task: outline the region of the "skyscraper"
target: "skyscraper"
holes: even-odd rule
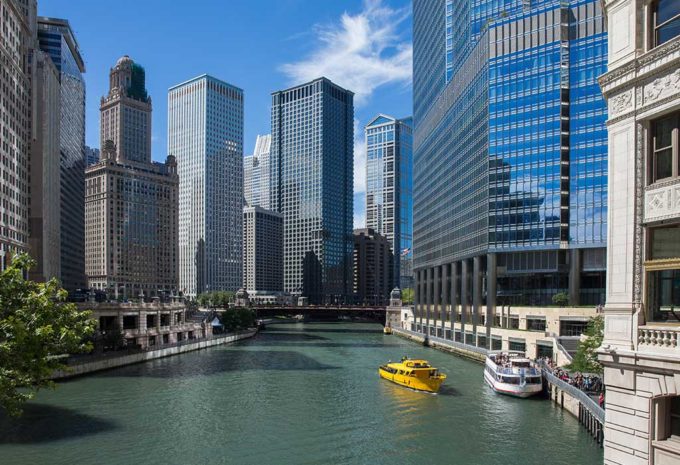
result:
[[[35,44],[34,30],[36,5],[34,1],[22,5],[13,0],[0,0],[0,39],[5,46],[0,47],[0,60],[2,64],[0,75],[0,112],[3,116],[0,120],[0,132],[2,139],[0,146],[0,168],[2,172],[2,188],[0,192],[0,204],[4,210],[0,218],[0,269],[4,269],[14,252],[26,250],[28,245],[28,167],[30,152],[31,124],[31,80],[28,57]]]
[[[371,228],[355,229],[353,235],[354,246],[353,259],[353,291],[357,304],[384,305],[388,302],[391,291],[394,287],[394,257],[389,240]]]
[[[248,206],[244,208],[243,241],[244,246],[243,257],[243,275],[244,281],[243,286],[251,296],[255,292],[271,293],[283,292],[283,217],[280,213],[264,209],[258,206]]]
[[[298,293],[309,298],[312,303],[349,301],[352,293],[353,169],[353,93],[338,86],[325,78],[319,79],[272,94],[271,174],[275,180],[270,191],[272,209],[279,211],[284,215],[284,291]]]
[[[168,151],[177,157],[180,186],[180,210],[179,243],[180,289],[192,296],[205,292],[224,290],[236,291],[242,284],[243,156],[243,90],[206,74],[169,88],[168,100]]]
[[[515,0],[511,2],[428,0],[414,3],[414,262],[419,321],[424,332],[430,317],[448,318],[443,312],[460,307],[460,314],[449,316],[476,335],[478,324],[490,325],[497,302],[504,304],[548,304],[556,293],[568,292],[572,304],[601,304],[604,293],[606,217],[606,108],[598,90],[596,78],[606,70],[607,40],[599,1]],[[486,281],[486,300],[481,285]]]
[[[33,56],[33,120],[30,165],[29,230],[29,251],[36,264],[29,272],[29,278],[36,281],[44,281],[61,277],[61,201],[60,124],[61,120],[60,103],[61,98],[60,75],[50,56],[39,50],[35,50]]]
[[[178,185],[176,157],[169,155],[164,163],[152,162],[144,145],[129,142],[139,138],[141,129],[146,128],[151,117],[150,102],[143,77],[135,82],[132,89],[127,78],[133,70],[144,70],[125,55],[110,72],[110,86],[108,97],[101,100],[101,134],[110,136],[119,141],[127,141],[127,151],[118,151],[114,140],[103,140],[100,162],[85,168],[86,188],[85,206],[86,232],[85,250],[86,256],[86,269],[89,285],[118,298],[166,296],[178,290],[177,268],[178,230]],[[119,118],[120,113],[139,116],[128,121],[127,117]],[[130,110],[139,101],[141,110]]]
[[[266,209],[270,209],[270,186],[272,181],[270,174],[270,157],[271,135],[258,135],[256,141],[254,154],[244,157],[244,193],[245,201],[248,206],[259,206]]]
[[[90,146],[85,146],[85,154],[86,166],[90,166],[90,165],[98,163],[98,162],[100,158],[100,149],[94,148],[88,147]]]
[[[125,54],[110,71],[110,87],[108,95],[101,98],[100,146],[103,147],[104,142],[108,140],[113,141],[119,155],[127,160],[147,163],[151,161],[151,118],[152,104],[145,87],[145,69]]]
[[[84,222],[85,118],[85,82],[82,74],[85,68],[78,44],[68,21],[63,19],[38,17],[38,37],[40,48],[50,56],[60,75],[60,132],[61,216],[61,274],[62,286],[69,291],[85,287]]]
[[[393,254],[393,268],[394,285],[403,288],[413,288],[412,267],[412,118],[396,119],[390,116],[379,114],[365,128],[367,157],[366,170],[366,227],[373,229],[388,240]]]

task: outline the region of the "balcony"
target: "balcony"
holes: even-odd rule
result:
[[[678,341],[680,334],[680,326],[640,326],[638,329],[638,350],[642,352],[647,352],[678,353],[680,356],[680,349],[678,346]]]
[[[680,179],[674,179],[669,181],[665,181],[647,187],[645,191],[644,216],[644,222],[647,223],[676,218],[680,218]]]

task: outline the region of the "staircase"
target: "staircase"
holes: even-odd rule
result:
[[[574,356],[577,350],[580,343],[580,336],[573,337],[559,337],[558,340],[559,344],[568,352],[570,356]]]

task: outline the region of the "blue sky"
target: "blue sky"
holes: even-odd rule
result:
[[[270,132],[270,92],[324,75],[338,84],[355,92],[355,227],[364,223],[365,153],[362,127],[378,112],[398,117],[409,116],[412,110],[411,83],[411,17],[410,0],[194,0],[187,2],[160,0],[119,0],[115,3],[89,0],[39,0],[39,14],[68,19],[74,30],[86,63],[87,101],[86,144],[99,148],[99,98],[107,93],[109,69],[121,55],[127,54],[146,68],[147,88],[153,100],[153,159],[163,161],[166,155],[167,90],[170,86],[206,72],[245,90],[245,154],[253,151],[256,135]]]

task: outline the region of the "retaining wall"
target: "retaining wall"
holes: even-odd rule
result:
[[[254,336],[258,331],[252,330],[232,334],[224,336],[214,336],[210,339],[168,347],[131,354],[102,358],[90,361],[85,360],[81,363],[77,363],[70,365],[70,369],[66,371],[58,371],[53,374],[51,380],[57,380],[75,377],[90,373],[124,366],[143,362],[155,359],[176,355],[183,353],[234,342]]]

